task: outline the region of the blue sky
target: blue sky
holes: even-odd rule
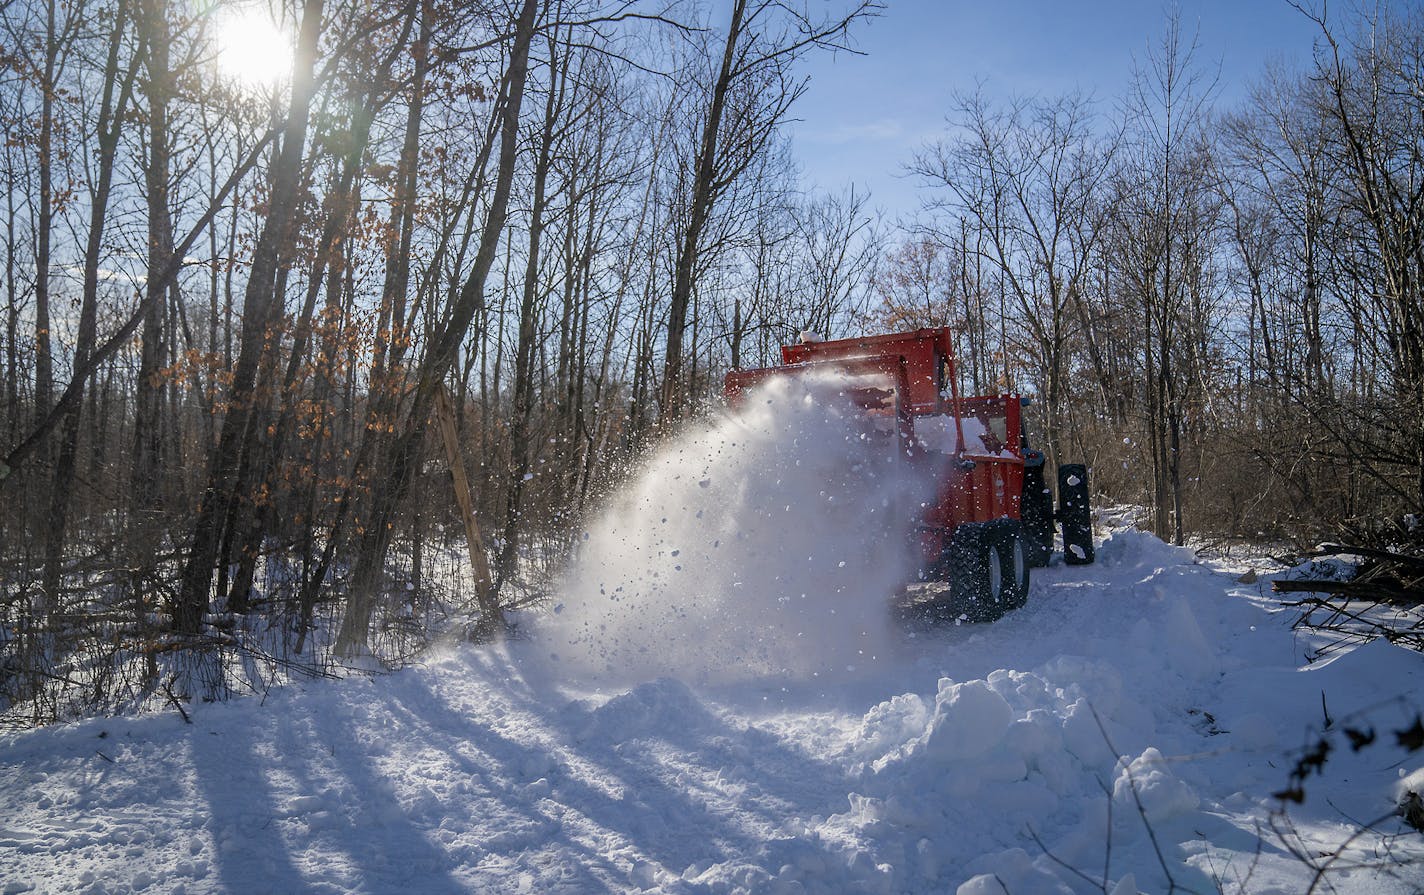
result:
[[[888,0],[883,15],[856,31],[857,46],[866,55],[820,54],[803,61],[812,83],[794,111],[793,137],[808,185],[837,190],[852,182],[871,190],[873,203],[893,216],[911,214],[918,204],[913,184],[899,175],[915,149],[943,133],[952,92],[972,90],[980,80],[991,95],[1060,94],[1079,88],[1096,96],[1110,110],[1127,89],[1135,59],[1145,61],[1145,49],[1165,33],[1168,6],[1151,0]],[[1283,0],[1180,0],[1183,34],[1198,33],[1200,60],[1214,70],[1219,64],[1218,106],[1238,105],[1269,59],[1300,67],[1309,61],[1318,29]]]

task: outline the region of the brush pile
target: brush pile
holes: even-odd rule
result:
[[[1288,558],[1292,573],[1271,583],[1275,594],[1309,594],[1283,605],[1304,610],[1296,627],[1340,634],[1335,646],[1381,638],[1424,653],[1424,526],[1413,516],[1399,522],[1350,529],[1351,543],[1327,543]],[[1320,653],[1332,651],[1329,644]]]

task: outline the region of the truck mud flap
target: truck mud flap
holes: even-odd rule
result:
[[[1088,564],[1094,562],[1094,553],[1087,467],[1083,464],[1063,464],[1058,468],[1059,504],[1058,518],[1062,528],[1065,563],[1071,565]]]
[[[1042,455],[1035,451],[1026,452],[1020,517],[1022,522],[1026,557],[1030,565],[1040,567],[1048,565],[1053,548],[1055,527],[1052,495],[1045,480]],[[1031,463],[1029,459],[1037,459],[1037,463]],[[1037,454],[1037,457],[1030,458],[1029,454]]]

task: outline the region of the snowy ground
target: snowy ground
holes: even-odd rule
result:
[[[591,525],[551,611],[524,624],[525,638],[499,647],[452,645],[398,674],[287,686],[266,696],[167,712],[0,734],[0,895],[17,892],[710,893],[1130,893],[1136,891],[1406,893],[1424,892],[1424,837],[1391,815],[1403,785],[1424,790],[1424,750],[1407,753],[1396,742],[1424,706],[1424,657],[1379,641],[1311,663],[1318,647],[1241,567],[1214,567],[1110,517],[1102,519],[1097,565],[1037,570],[1026,607],[991,625],[929,625],[896,617],[886,596],[906,575],[903,501],[919,492],[875,433],[837,409],[836,383],[771,384],[739,413],[711,419],[663,449]],[[1334,747],[1286,815],[1271,794],[1288,788],[1300,757],[1319,753],[1322,732]],[[1374,743],[1353,752],[1349,732]]]
[[[600,692],[562,678],[538,639],[500,648],[452,647],[425,665],[380,678],[315,683],[229,704],[193,706],[191,725],[174,714],[97,720],[0,737],[0,891],[9,892],[910,892],[1161,892],[1173,882],[1193,891],[1304,892],[1314,874],[1292,851],[1323,864],[1360,822],[1389,813],[1401,778],[1424,762],[1396,748],[1393,731],[1408,727],[1424,685],[1422,657],[1379,642],[1307,667],[1310,646],[1255,585],[1133,530],[1116,530],[1100,546],[1098,566],[1039,570],[1028,606],[992,625],[931,628],[901,623],[888,653],[836,678],[768,674],[692,687],[672,676]],[[1326,892],[1418,892],[1424,884],[1424,837],[1388,817],[1329,868]],[[1322,700],[1335,722],[1336,749],[1286,817],[1271,797],[1322,724]],[[1378,731],[1378,744],[1353,753],[1337,732],[1347,726]]]

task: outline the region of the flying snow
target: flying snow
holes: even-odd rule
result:
[[[838,377],[777,378],[748,395],[742,409],[694,427],[655,455],[591,527],[561,589],[561,606],[540,633],[551,657],[571,673],[626,681],[671,673],[687,680],[715,681],[771,674],[804,676],[851,672],[876,662],[891,644],[887,600],[913,573],[907,543],[915,506],[908,474],[894,456],[894,441],[846,400],[847,381]]]

